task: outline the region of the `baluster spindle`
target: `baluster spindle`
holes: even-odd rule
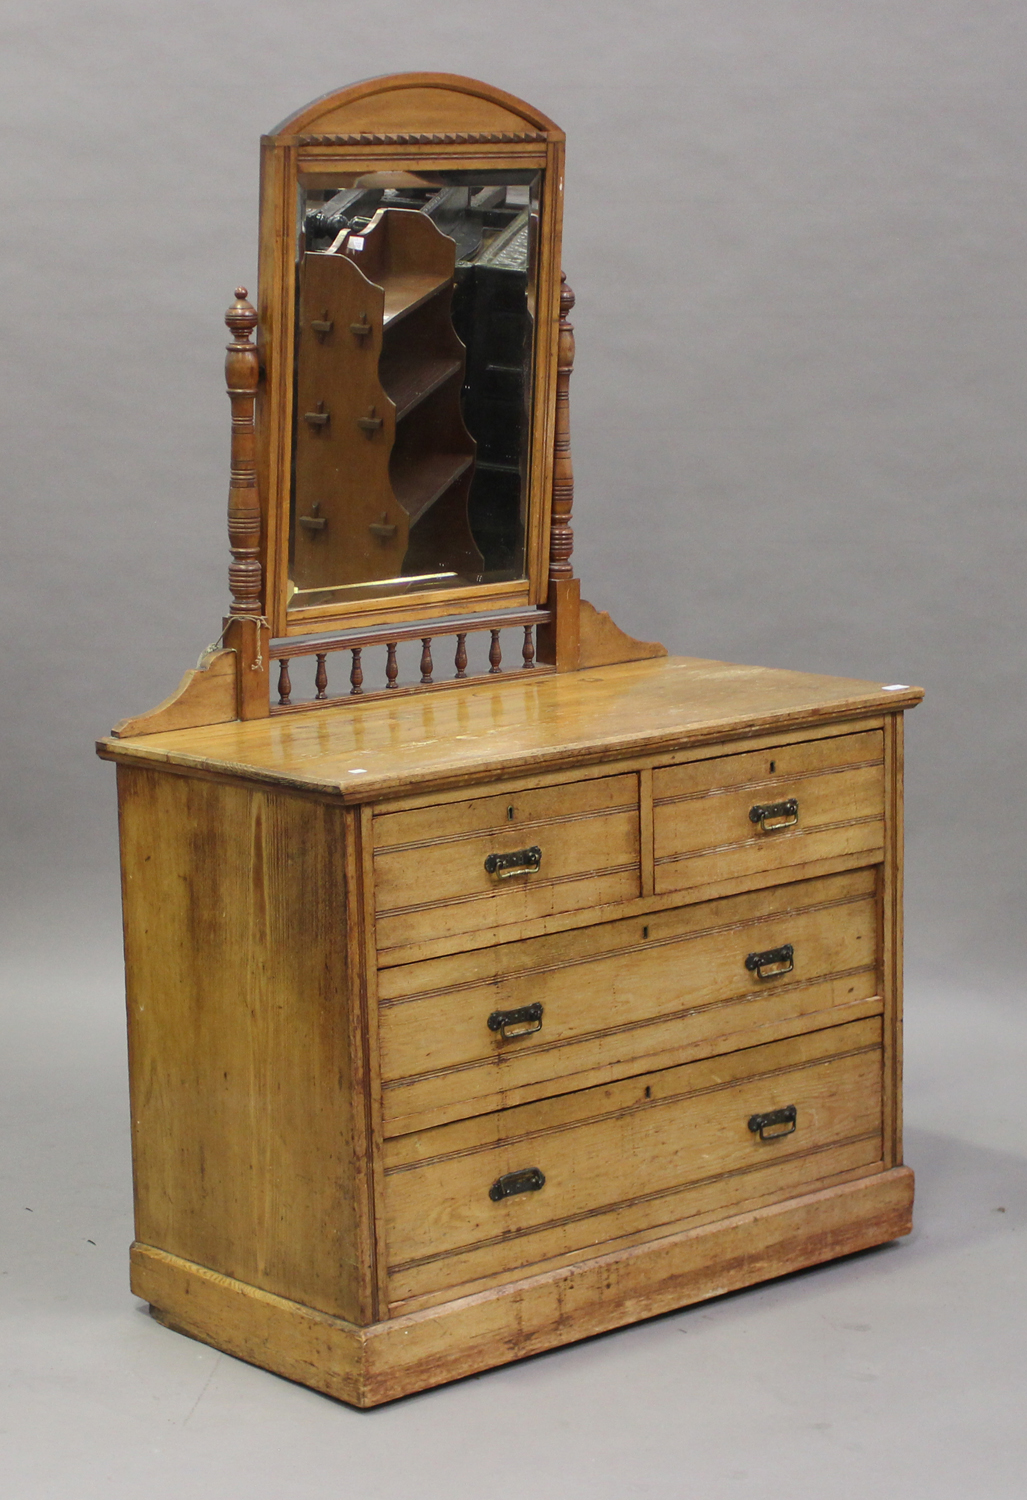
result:
[[[422,653],[420,663],[421,677],[419,681],[423,684],[431,684],[433,680],[433,663],[431,649],[432,636],[422,638]]]
[[[280,705],[287,706],[291,703],[291,681],[288,658],[282,658],[280,661],[278,687]]]
[[[523,665],[526,670],[534,667],[535,648],[533,638],[533,626],[529,624],[524,626],[524,642],[522,650]]]
[[[466,678],[467,674],[466,670],[468,661],[466,646],[466,640],[467,632],[457,633],[456,640],[455,663],[455,678],[460,679]]]
[[[399,669],[397,659],[397,642],[387,642],[387,656],[386,673],[388,689],[396,689]]]
[[[489,675],[501,673],[502,669],[501,665],[502,655],[500,644],[500,629],[490,629],[491,643],[489,653],[490,671]]]
[[[316,699],[321,700],[326,698],[327,694],[328,677],[326,667],[326,653],[316,653],[317,666],[315,675]]]
[[[363,674],[361,662],[362,648],[357,646],[351,648],[352,660],[352,669],[350,675],[351,688],[350,695],[361,695],[363,691]]]
[[[569,409],[569,385],[575,357],[574,329],[568,317],[575,304],[575,295],[566,282],[566,276],[561,273],[560,315],[559,330],[552,512],[550,532],[550,583],[571,579],[573,543],[572,517],[574,486],[570,446]]]

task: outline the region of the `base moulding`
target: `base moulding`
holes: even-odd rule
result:
[[[165,1325],[258,1366],[361,1408],[372,1406],[900,1237],[910,1232],[914,1181],[911,1169],[898,1167],[864,1178],[524,1279],[411,1314],[361,1327],[233,1279],[138,1241],[132,1248],[132,1289]]]

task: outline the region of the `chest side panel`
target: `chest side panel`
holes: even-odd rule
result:
[[[347,849],[352,847],[351,812],[274,792],[124,767],[119,769],[137,1239],[243,1282],[357,1321],[368,1306],[363,1117],[357,983],[347,916]]]

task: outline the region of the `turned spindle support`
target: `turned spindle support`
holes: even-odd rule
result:
[[[225,621],[225,645],[236,652],[238,663],[238,713],[241,718],[265,717],[269,710],[269,678],[268,629],[264,621],[263,574],[260,558],[261,516],[257,488],[254,407],[260,377],[258,352],[252,341],[258,318],[244,287],[239,287],[224,319],[233,337],[227,348],[225,367],[227,391],[231,404],[231,465],[228,510],[228,535],[232,561],[229,567],[230,611]]]
[[[386,673],[388,689],[396,689],[398,675],[397,642],[387,642],[387,656]]]
[[[557,671],[576,670],[579,663],[579,636],[580,584],[573,574],[571,559],[573,548],[572,518],[574,487],[570,445],[569,388],[575,354],[574,331],[569,316],[576,299],[561,272],[560,312],[557,369],[553,477],[550,537],[548,604],[555,616],[552,623],[540,628],[538,634],[538,660],[556,665]]]

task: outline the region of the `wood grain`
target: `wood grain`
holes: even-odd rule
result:
[[[395,1299],[456,1286],[499,1271],[514,1279],[551,1254],[593,1247],[624,1232],[661,1225],[715,1207],[724,1212],[766,1190],[763,1173],[779,1173],[780,1194],[801,1191],[822,1175],[881,1160],[881,1023],[874,1018],[693,1063],[388,1140],[385,1146],[387,1234],[390,1286]],[[799,1112],[795,1135],[764,1143],[746,1125],[752,1114],[794,1104]],[[493,1202],[488,1190],[500,1177],[530,1168],[540,1169],[546,1181],[542,1189]]]
[[[366,802],[513,777],[595,766],[619,758],[659,756],[661,749],[676,757],[690,748],[827,724],[912,706],[923,696],[920,688],[889,696],[873,683],[684,658],[666,658],[574,673],[524,678],[508,683],[489,679],[454,692],[379,701],[259,722],[226,724],[98,744],[99,754],[112,759],[212,771],[230,769],[232,776],[313,790],[350,802]]]
[[[902,1081],[903,1033],[903,877],[904,873],[903,716],[897,713],[886,721],[885,738],[887,855],[881,870],[881,986],[885,1002],[886,1045],[884,1079],[885,1115],[885,1159],[889,1166],[901,1164],[903,1155]]]
[[[347,938],[347,892],[340,852],[352,842],[351,813],[305,800],[123,767],[119,773],[137,1236],[162,1249],[268,1291],[281,1292],[359,1323],[372,1315],[365,1296],[367,1248],[362,1069],[353,1042],[360,1015]]]
[[[312,134],[392,132],[429,133],[479,133],[540,131],[555,139],[563,139],[561,130],[537,109],[514,96],[482,82],[454,74],[438,72],[418,72],[373,79],[328,93],[291,114],[272,131],[272,137]]]
[[[264,1293],[139,1243],[132,1248],[132,1282],[135,1293],[160,1309],[161,1320],[230,1353],[353,1404],[368,1407],[840,1256],[881,1244],[910,1232],[914,1174],[906,1168],[900,1168],[582,1262],[569,1267],[362,1329],[279,1296]]]
[[[782,870],[792,863],[859,853],[870,863],[882,858],[884,835],[884,763],[882,735],[875,732],[795,745],[768,752],[730,755],[718,760],[654,770],[654,838],[656,891],[699,889],[731,876]],[[791,798],[798,803],[798,822],[793,826],[764,829],[749,817],[753,805],[774,805]]]
[[[149,712],[123,719],[111,729],[111,738],[117,739],[134,737],[172,730],[229,722],[237,717],[237,679],[239,668],[236,652],[229,650],[220,650],[206,654],[198,667],[185,673],[177,689]]]
[[[375,820],[375,898],[380,952],[427,937],[437,940],[459,933],[501,932],[504,925],[555,911],[579,909],[639,894],[639,827],[637,778],[628,775],[520,794],[517,798],[481,797],[441,808],[382,815]],[[485,859],[531,847],[542,849],[539,869],[506,877],[488,873]]]
[[[119,768],[137,1231],[132,1284],[164,1323],[359,1406],[376,1403],[909,1232],[913,1178],[901,1161],[902,717],[920,690],[664,655],[662,646],[633,640],[581,599],[573,568],[568,386],[573,361],[572,294],[560,281],[563,133],[512,95],[449,74],[407,74],[339,91],[299,111],[262,143],[259,323],[242,290],[230,313],[232,613],[221,652],[154,713],[125,721],[97,748]],[[419,215],[390,209],[353,246],[341,288],[295,279],[301,189],[333,189],[368,173],[541,172],[523,578],[485,586],[464,511],[472,448],[454,425],[462,356],[447,319],[453,245]],[[287,612],[294,403],[298,392],[311,452],[343,414],[361,451],[313,468],[301,500],[305,545],[330,586],[346,581],[316,550],[344,528],[316,493],[380,446],[376,472],[411,522],[403,538],[380,484],[360,522],[426,572],[442,530],[467,533],[453,571],[477,583],[421,598],[327,605],[322,598]],[[384,629],[394,682],[399,635],[420,637],[423,694],[360,701],[370,663],[351,640],[353,702],[330,704],[325,659],[334,642],[315,641],[317,710],[288,702],[269,720],[270,633],[288,674],[288,635]],[[484,608],[538,608],[552,612],[535,645],[548,671],[501,672],[498,622],[490,622],[492,678],[443,693],[436,616],[461,642]],[[340,328],[362,343],[365,365],[353,412],[318,410],[317,363]],[[801,809],[796,828],[761,831],[749,808],[795,796]],[[541,869],[504,880],[484,859],[539,845]],[[445,266],[393,254],[407,230],[446,249]],[[797,1128],[762,1141],[751,1117],[793,1104]],[[795,966],[761,979],[753,955],[788,944]],[[501,1193],[501,1179],[531,1167],[538,1191]],[[365,576],[367,547],[352,537],[339,556]],[[531,1008],[533,1031],[496,1015]],[[306,350],[296,381],[296,307]]]
[[[385,1128],[394,1134],[698,1057],[833,1023],[832,1013],[854,1005],[882,1007],[878,992],[876,878],[871,869],[689,907],[382,970],[378,979]],[[762,981],[744,965],[747,954],[787,943],[794,946],[794,972]],[[540,1031],[507,1039],[487,1025],[491,1013],[541,1004]]]
[[[618,627],[608,612],[599,610],[582,598],[579,613],[579,667],[583,669],[668,656],[667,648],[660,643],[641,641],[629,635]]]

